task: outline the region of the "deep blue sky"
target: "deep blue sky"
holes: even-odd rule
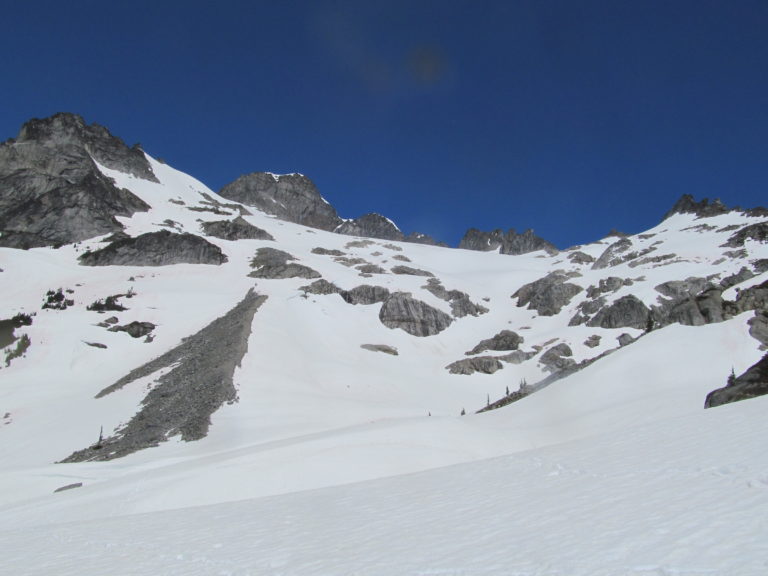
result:
[[[139,141],[147,152],[202,180],[215,190],[248,171],[303,172],[345,218],[376,210],[394,219],[406,233],[417,229],[455,245],[468,227],[532,229],[560,247],[596,240],[613,227],[632,233],[653,226],[682,193],[721,198],[726,204],[752,207],[768,201],[768,1],[530,1],[244,2],[100,1],[8,2],[2,10],[0,112],[0,139],[15,136],[24,120],[67,110],[104,125],[130,144]]]

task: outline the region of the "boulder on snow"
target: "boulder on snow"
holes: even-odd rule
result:
[[[412,335],[422,337],[434,335],[446,329],[454,320],[447,314],[419,300],[415,299],[408,293],[399,292],[390,295],[384,302],[379,314],[380,321],[386,326],[393,329],[398,328]]]
[[[733,402],[744,400],[768,394],[768,352],[760,360],[724,387],[713,391],[708,394],[705,400],[705,408],[710,408]]]
[[[203,223],[202,227],[205,234],[211,236],[231,241],[245,239],[269,240],[273,241],[274,239],[268,232],[249,223],[241,215],[232,220],[223,220]]]
[[[497,358],[490,356],[481,356],[460,360],[450,364],[445,368],[452,374],[470,375],[476,372],[487,374],[492,374],[503,368],[502,363]]]
[[[228,260],[219,247],[200,237],[188,233],[176,234],[166,230],[161,231],[146,233],[141,235],[117,240],[99,250],[84,253],[79,259],[80,264],[87,266],[161,266],[184,263],[189,264],[209,264],[220,265]]]
[[[249,277],[267,279],[276,279],[299,278],[311,279],[320,277],[319,273],[309,267],[291,262],[297,259],[290,254],[281,250],[269,247],[264,247],[258,249],[256,254],[251,261],[251,267],[256,269],[248,275]]]
[[[367,305],[384,302],[390,295],[390,291],[384,287],[372,285],[360,285],[350,290],[343,290],[338,293],[347,303],[355,305],[360,304]]]
[[[568,304],[574,296],[583,291],[582,287],[567,281],[572,275],[559,271],[555,271],[540,279],[520,287],[511,297],[518,299],[517,306],[522,307],[528,305],[528,309],[536,310],[541,316],[552,316],[558,314],[564,306]]]
[[[519,346],[524,340],[521,336],[510,330],[502,330],[491,338],[483,340],[471,350],[465,353],[467,355],[474,355],[488,350],[499,351],[510,351],[517,350]]]
[[[628,295],[618,299],[611,304],[602,308],[590,319],[585,324],[591,327],[612,328],[633,327],[631,328],[645,329],[648,324],[648,320],[651,313],[650,309],[641,301],[633,295]]]

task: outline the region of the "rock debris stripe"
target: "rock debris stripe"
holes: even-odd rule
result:
[[[97,399],[115,392],[137,380],[170,368],[156,379],[156,383],[143,400],[139,412],[125,425],[97,444],[75,452],[61,462],[101,461],[115,459],[158,444],[178,435],[185,441],[198,440],[206,436],[210,425],[210,416],[224,404],[237,401],[237,393],[232,376],[246,352],[254,315],[267,298],[250,290],[234,308],[195,334],[183,340],[181,344],[154,360],[134,370],[99,393]]]

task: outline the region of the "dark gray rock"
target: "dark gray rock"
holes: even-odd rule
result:
[[[220,196],[258,209],[281,219],[329,231],[334,230],[342,221],[332,206],[324,200],[311,180],[300,174],[274,175],[262,171],[241,176],[220,190]]]
[[[593,270],[597,270],[618,265],[624,262],[626,260],[620,255],[624,254],[632,248],[632,241],[628,238],[621,238],[607,247],[601,255],[595,262],[592,267]]]
[[[362,275],[385,274],[388,272],[382,267],[372,263],[366,263],[355,266],[355,269],[359,271]]]
[[[386,353],[387,354],[396,356],[399,354],[396,348],[388,345],[380,344],[362,344],[361,348],[369,351]]]
[[[691,326],[699,326],[713,322],[720,322],[724,320],[722,292],[719,288],[708,288],[695,297],[684,299],[676,303],[666,311],[655,309],[655,315],[662,319],[662,323],[678,323]]]
[[[599,346],[601,340],[601,336],[599,335],[595,335],[593,334],[587,338],[584,343],[587,347],[592,348]]]
[[[210,425],[210,416],[224,404],[237,401],[237,392],[233,382],[233,374],[247,350],[248,339],[254,314],[266,299],[250,290],[243,300],[229,312],[190,337],[184,339],[180,345],[152,361],[136,369],[99,393],[97,399],[110,394],[135,381],[164,369],[168,370],[156,379],[156,384],[145,397],[138,412],[129,422],[95,445],[73,453],[61,462],[77,462],[99,460],[112,460],[161,443],[179,434],[184,441],[198,440],[206,436]]]
[[[492,374],[503,368],[502,363],[496,358],[489,356],[481,356],[460,360],[450,364],[445,368],[452,374],[470,375],[476,372],[487,374]]]
[[[736,378],[728,385],[724,387],[713,391],[708,394],[705,400],[705,408],[710,408],[733,402],[744,400],[768,394],[768,352],[761,359],[742,374]]]
[[[403,234],[391,220],[377,213],[369,213],[358,218],[343,221],[333,230],[337,233],[347,235],[398,241],[402,241],[406,238]]]
[[[764,259],[757,259],[752,261],[751,263],[753,267],[755,274],[758,275],[768,271],[768,258]]]
[[[742,267],[737,273],[730,275],[722,280],[720,283],[720,287],[724,289],[724,290],[733,286],[741,283],[754,277],[755,275],[751,270],[746,267]]]
[[[227,220],[202,223],[202,228],[205,234],[211,236],[232,241],[244,239],[269,240],[273,242],[274,238],[268,232],[251,224],[240,216],[232,220]]]
[[[543,365],[545,369],[551,372],[559,372],[577,364],[571,357],[573,354],[571,349],[566,343],[561,343],[554,346],[548,350],[540,357],[539,362]]]
[[[519,235],[513,228],[504,233],[500,228],[489,232],[485,232],[474,228],[470,228],[459,243],[459,248],[480,251],[493,251],[498,249],[501,254],[518,255],[543,250],[550,254],[557,254],[558,250],[554,245],[538,236],[530,229]]]
[[[510,351],[517,350],[525,339],[516,333],[510,330],[502,330],[491,338],[483,340],[471,350],[465,353],[467,355],[474,355],[488,350],[499,351]]]
[[[326,280],[321,278],[308,285],[299,288],[306,293],[321,295],[337,294],[341,292],[341,289],[334,284]]]
[[[756,310],[754,317],[748,321],[750,335],[759,341],[763,347],[768,347],[768,311],[762,310]]]
[[[743,247],[747,239],[763,243],[768,242],[768,222],[762,222],[745,226],[733,234],[726,243],[721,246],[723,247],[738,248]]]
[[[517,306],[522,307],[528,305],[528,309],[536,310],[541,316],[552,316],[559,313],[564,306],[570,303],[573,297],[584,290],[581,286],[566,282],[571,276],[562,272],[555,271],[540,279],[525,285],[518,289],[511,297],[518,299]]]
[[[420,244],[425,245],[429,245],[447,247],[449,246],[446,243],[438,241],[429,235],[416,232],[412,232],[404,238],[405,242]]]
[[[345,254],[343,251],[335,249],[328,249],[320,247],[316,247],[310,251],[314,254],[322,255],[337,256],[344,256]]]
[[[633,295],[628,295],[618,299],[611,304],[600,309],[591,319],[586,322],[586,325],[591,327],[612,328],[633,327],[631,328],[645,329],[648,324],[648,319],[651,312],[649,308],[641,301]]]
[[[405,262],[411,262],[410,258],[404,255],[400,254],[392,255],[392,259]],[[768,263],[768,260],[765,261]]]
[[[503,362],[504,362],[518,365],[528,360],[536,355],[536,352],[532,351],[516,350],[508,354],[495,357]]]
[[[487,313],[488,309],[471,301],[468,294],[457,290],[447,290],[441,283],[439,279],[434,278],[430,278],[425,286],[421,286],[437,297],[450,303],[451,309],[453,315],[458,318],[470,315],[474,317]]]
[[[711,283],[708,279],[699,277],[689,277],[684,280],[678,281],[669,281],[656,286],[655,290],[665,297],[674,300],[694,297],[705,289],[713,287]]]
[[[355,305],[360,304],[367,305],[384,302],[390,295],[390,291],[386,288],[380,286],[366,285],[361,285],[349,290],[340,291],[339,293],[346,302]]]
[[[108,331],[113,332],[125,332],[135,339],[149,335],[154,330],[156,326],[149,322],[134,321],[124,325],[115,325],[109,328]]]
[[[628,345],[634,342],[636,340],[630,334],[626,333],[623,333],[617,337],[618,342],[620,347],[623,347]]]
[[[422,337],[435,335],[449,327],[453,320],[449,315],[419,300],[414,299],[409,293],[398,292],[390,295],[384,302],[379,314],[380,321],[386,326],[393,329],[398,328],[403,330],[409,334]]]
[[[293,263],[296,258],[284,251],[269,247],[258,248],[256,255],[251,261],[251,267],[256,269],[248,275],[249,277],[267,279],[276,279],[299,278],[310,279],[319,278],[320,274],[316,271],[304,265]]]
[[[426,277],[435,277],[431,272],[407,266],[402,265],[398,265],[391,268],[391,272],[395,274],[402,275],[410,275]]]
[[[597,286],[589,286],[586,293],[587,297],[593,299],[603,294],[615,292],[624,286],[631,285],[633,283],[631,279],[624,279],[612,276],[600,280]]]
[[[705,198],[697,203],[691,194],[683,194],[676,202],[673,206],[664,216],[662,221],[667,219],[675,214],[680,214],[691,213],[701,217],[707,217],[714,216],[728,212],[728,208],[718,199],[710,203],[709,199]]]
[[[178,234],[165,230],[156,232],[146,233],[133,238],[117,240],[99,250],[84,253],[79,259],[80,264],[87,266],[161,266],[184,263],[191,264],[210,264],[219,265],[228,261],[219,247],[198,236],[186,233]]]
[[[49,118],[29,120],[22,128],[16,140],[9,140],[0,146],[0,246],[19,248],[63,245],[123,229],[116,216],[129,216],[149,209],[148,205],[129,191],[117,188],[112,180],[102,174],[95,163],[148,180],[157,181],[145,156],[139,147],[128,148],[120,139],[113,136],[104,128],[95,124],[86,125],[81,117],[71,114],[57,114]]]
[[[585,253],[580,251],[569,253],[567,257],[573,264],[590,264],[595,262],[595,258]]]

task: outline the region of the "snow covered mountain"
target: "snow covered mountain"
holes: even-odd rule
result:
[[[764,574],[768,568],[768,461],[761,441],[766,398],[703,409],[767,392],[763,355],[768,339],[768,211],[733,209],[684,195],[657,226],[638,235],[609,237],[561,251],[532,233],[469,231],[460,249],[436,246],[417,232],[407,236],[382,215],[343,220],[305,176],[261,174],[240,178],[219,193],[76,116],[64,114],[26,124],[17,138],[0,145],[0,419],[0,552],[11,573],[112,574]]]

